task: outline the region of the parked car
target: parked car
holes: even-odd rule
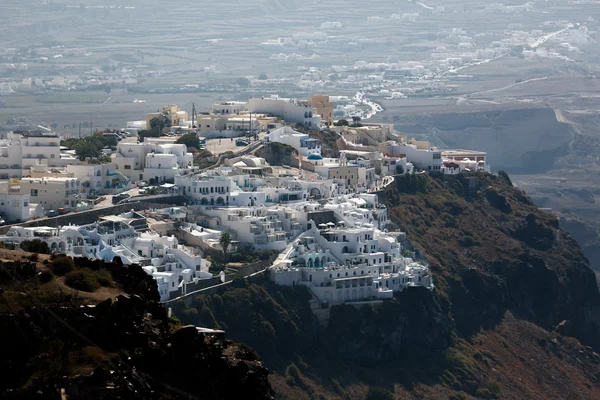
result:
[[[54,217],[59,215],[59,212],[56,210],[50,210],[46,212],[46,216],[49,217]]]
[[[112,197],[112,204],[116,204],[130,197],[130,196],[131,195],[122,193],[123,194],[119,194]]]
[[[58,208],[57,211],[60,215],[63,215],[68,213],[71,211],[64,209],[66,208]]]
[[[236,146],[246,146],[250,143],[248,141],[241,139],[237,139],[235,143],[236,143]]]

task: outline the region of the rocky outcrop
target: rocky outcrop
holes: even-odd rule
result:
[[[358,362],[364,365],[376,365],[387,362],[412,359],[415,363],[425,360],[427,355],[434,356],[440,354],[450,346],[454,324],[449,312],[449,304],[442,298],[424,288],[413,288],[401,293],[397,293],[395,297],[379,306],[356,307],[351,305],[340,305],[332,308],[329,324],[323,337],[328,346],[341,358]]]
[[[421,184],[427,191],[426,196],[420,193],[399,195],[399,191],[406,193],[405,178],[396,179],[396,187],[389,187],[387,196],[392,220],[407,230],[407,235],[431,263],[435,272],[436,286],[446,292],[451,303],[450,310],[459,332],[467,337],[480,329],[492,327],[499,322],[506,311],[510,311],[518,317],[532,321],[550,330],[565,319],[572,324],[571,334],[584,343],[600,349],[600,297],[593,273],[576,241],[568,234],[558,229],[558,220],[553,216],[539,211],[526,196],[502,176],[483,174],[450,177],[423,177],[426,181]],[[466,190],[468,179],[474,178],[479,180],[479,191]],[[475,245],[464,246],[464,237],[470,237]],[[461,211],[447,214],[450,206]]]
[[[278,166],[286,165],[296,167],[298,166],[298,162],[297,151],[291,146],[276,142],[272,142],[266,144],[256,152],[257,156],[264,158],[269,165]]]
[[[4,310],[0,314],[0,340],[2,344],[0,397],[8,399],[39,398],[60,398],[61,391],[70,399],[92,399],[111,398],[144,399],[175,398],[220,399],[233,398],[244,392],[249,398],[272,399],[272,391],[267,379],[268,371],[254,353],[246,347],[240,347],[219,336],[199,334],[194,326],[179,327],[175,321],[168,318],[165,308],[154,299],[159,293],[120,295],[114,300],[110,298],[96,304],[83,304],[76,295],[66,296],[50,291],[49,283],[38,287],[30,278],[19,280],[18,286],[26,290],[25,297],[34,297],[34,306],[29,306],[12,298],[14,285],[5,288],[5,294],[10,296],[9,303],[14,311]],[[114,263],[106,263],[114,278],[130,288],[145,288],[134,281],[146,281],[147,274],[137,265],[124,267]],[[95,267],[104,268],[105,263],[99,262]],[[77,264],[83,265],[86,261],[78,260]]]
[[[600,267],[600,229],[597,222],[589,220],[582,220],[570,215],[560,217],[560,224],[561,228],[567,231],[575,238],[582,249],[586,257],[594,268],[599,269]]]

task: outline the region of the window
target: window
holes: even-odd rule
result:
[[[30,196],[35,197],[39,196],[38,195],[38,189],[31,189]]]
[[[51,154],[50,157],[51,158],[55,158],[55,154]]]
[[[131,165],[125,165],[124,168],[126,170],[130,170],[131,169]]]
[[[23,206],[23,207],[27,207],[29,205],[28,201],[24,201]]]

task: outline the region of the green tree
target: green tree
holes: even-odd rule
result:
[[[240,86],[241,87],[248,87],[250,86],[250,82],[247,78],[241,77],[243,78],[240,78],[235,81],[236,85]]]
[[[156,131],[160,132],[162,130],[163,126],[163,122],[162,118],[156,117],[155,117],[150,120],[150,130],[152,131]]]
[[[183,135],[177,139],[175,143],[180,144],[185,144],[189,150],[190,147],[191,148],[199,149],[200,147],[200,143],[199,139],[196,135],[190,134],[185,134]]]
[[[101,147],[99,147],[90,140],[80,140],[73,146],[77,156],[79,160],[83,161],[87,158],[98,158],[102,154]]]
[[[23,250],[28,252],[48,254],[50,253],[50,249],[47,243],[42,241],[39,239],[35,239],[31,240],[26,240],[20,243],[20,248]]]
[[[223,232],[220,237],[219,242],[223,250],[224,255],[227,256],[227,252],[228,248],[231,243],[232,239],[230,234],[227,232]]]
[[[349,124],[349,122],[345,119],[341,119],[337,121],[334,125],[337,126],[348,126]]]
[[[140,130],[138,133],[138,138],[140,142],[143,142],[146,137],[160,137],[160,133],[158,131],[148,130]]]

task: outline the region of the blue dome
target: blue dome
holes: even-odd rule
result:
[[[321,155],[314,153],[312,154],[311,154],[306,158],[309,160],[323,160],[323,157]]]

